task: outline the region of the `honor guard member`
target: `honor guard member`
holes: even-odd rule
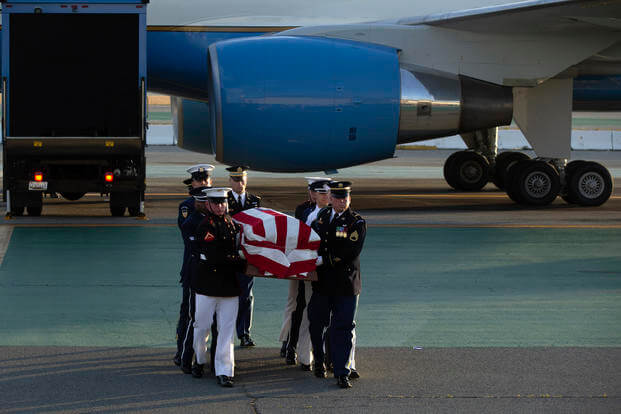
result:
[[[181,229],[184,242],[190,252],[190,256],[187,262],[187,282],[188,288],[184,290],[184,297],[182,303],[186,303],[185,309],[187,314],[186,330],[179,335],[182,344],[181,357],[181,370],[187,374],[192,374],[192,361],[194,356],[193,345],[193,334],[194,330],[193,325],[195,318],[195,294],[189,286],[192,278],[192,273],[198,271],[198,244],[195,235],[199,225],[209,212],[207,205],[207,196],[203,191],[211,187],[198,187],[193,189],[189,192],[193,197],[195,201],[194,206],[194,210],[182,225]],[[215,359],[215,353],[217,341],[217,325],[215,322],[211,328],[212,333],[210,350],[212,363],[211,367],[213,372]]]
[[[329,325],[330,352],[337,384],[342,388],[351,388],[349,363],[354,345],[355,314],[361,289],[360,256],[366,234],[366,223],[362,217],[350,209],[350,199],[351,183],[346,181],[330,182],[330,200],[332,207],[324,208],[318,215],[312,226],[321,239],[317,262],[318,281],[312,283],[312,296],[308,307],[309,325],[315,360],[315,376],[326,377],[323,344],[325,331]]]
[[[296,300],[298,292],[296,280],[292,280],[289,284],[289,290],[288,297],[283,317],[283,322],[279,339],[282,343],[280,353],[281,357],[286,357],[287,345],[289,332],[291,328],[291,316],[296,307]],[[315,182],[324,180],[327,181],[331,181],[331,178],[315,177],[305,177],[308,184],[308,199],[296,207],[294,215],[296,219],[305,222],[307,210],[315,207],[315,192],[311,190],[311,185]]]
[[[310,282],[298,280],[291,280],[289,284],[294,284],[296,296],[294,300],[296,306],[291,316],[291,323],[286,352],[286,363],[290,365],[296,365],[298,358],[303,371],[310,371],[313,357],[307,312],[307,306],[311,297],[312,291]],[[311,207],[307,208],[302,214],[299,219],[309,225],[315,220],[319,212],[329,204],[329,189],[328,184],[331,179],[315,180],[310,186],[310,191],[315,202]]]
[[[256,345],[250,337],[250,330],[252,326],[253,311],[254,299],[252,290],[254,281],[253,277],[248,276],[240,272],[238,275],[238,279],[241,292],[239,298],[239,309],[237,323],[237,335],[240,340],[240,346],[245,347],[251,347]],[[246,192],[248,166],[235,166],[227,168],[230,175],[229,183],[232,189],[228,194],[229,215],[233,216],[241,211],[257,207],[260,207],[260,198],[250,193]]]
[[[190,250],[182,232],[182,238],[184,242],[184,252],[182,266],[180,273],[180,282],[182,285],[182,299],[176,333],[177,345],[177,351],[173,360],[176,365],[181,365],[181,355],[183,351],[183,339],[187,330],[189,320],[188,315],[190,293],[189,290],[189,280],[187,264],[189,260]],[[192,176],[182,182],[187,185],[189,192],[194,188],[211,187],[211,180],[210,173],[215,167],[209,164],[199,164],[190,167],[186,170]],[[195,208],[195,198],[191,196],[179,204],[178,212],[178,226],[181,231],[183,223],[192,213]]]
[[[238,252],[238,238],[239,228],[227,213],[227,193],[230,188],[213,188],[205,190],[209,212],[199,225],[195,235],[198,245],[198,267],[196,272],[192,272],[191,287],[195,291],[196,305],[194,328],[194,349],[196,356],[196,364],[193,368],[193,376],[201,378],[206,360],[206,342],[216,313],[219,336],[215,354],[215,372],[218,384],[225,387],[232,387],[234,374],[234,339],[240,291],[236,275],[245,265]]]

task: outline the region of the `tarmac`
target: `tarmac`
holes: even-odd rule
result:
[[[199,380],[183,374],[171,363],[180,290],[177,280],[182,249],[176,224],[177,204],[186,196],[182,182],[188,165],[214,159],[172,147],[149,147],[145,219],[110,217],[105,199],[93,193],[76,202],[46,198],[42,217],[20,217],[5,221],[0,230],[0,413],[160,412],[165,413],[218,412],[278,413],[283,412],[468,412],[621,413],[621,232],[621,193],[616,188],[611,199],[599,209],[570,206],[559,199],[547,208],[520,208],[490,185],[477,194],[451,191],[441,179],[442,163],[451,151],[397,151],[398,158],[339,171],[338,178],[354,180],[353,207],[367,219],[369,230],[362,258],[363,288],[357,318],[357,367],[362,376],[349,391],[337,388],[333,378],[321,380],[286,363],[278,355],[278,337],[287,290],[286,282],[261,278],[255,280],[255,316],[252,331],[258,348],[236,350],[235,389],[221,389],[210,375]],[[305,176],[321,174],[272,174],[251,172],[248,190],[263,196],[263,205],[287,212],[305,198]],[[576,152],[571,157],[602,161],[617,179],[621,174],[621,154],[613,152]],[[216,164],[215,185],[227,185],[224,167]]]

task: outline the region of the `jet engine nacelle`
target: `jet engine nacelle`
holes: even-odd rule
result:
[[[218,42],[209,47],[208,67],[209,118],[201,121],[209,130],[209,141],[202,150],[213,149],[217,160],[226,164],[245,164],[256,170],[283,171],[314,171],[334,169],[392,157],[396,144],[422,140],[511,123],[512,114],[512,89],[465,77],[453,75],[422,67],[400,66],[397,50],[383,46],[328,38],[278,36],[250,38]],[[189,137],[187,126],[184,131],[186,143],[199,141]],[[187,125],[190,119],[183,113],[183,122]],[[199,132],[207,128],[191,128]]]

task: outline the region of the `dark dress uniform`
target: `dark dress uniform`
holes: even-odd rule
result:
[[[182,363],[181,358],[183,351],[183,345],[188,327],[189,319],[189,305],[190,295],[188,269],[187,265],[190,255],[190,249],[186,240],[183,234],[182,226],[185,221],[195,210],[193,197],[189,197],[178,205],[178,226],[181,232],[184,245],[184,249],[183,258],[179,281],[182,285],[182,299],[176,332],[177,346],[177,353],[175,357],[176,363]]]
[[[254,278],[246,275],[240,272],[237,276],[241,291],[239,297],[239,305],[238,316],[236,325],[238,338],[243,340],[245,339],[249,341],[250,331],[252,322],[253,306],[254,297],[253,299],[252,289],[254,282]],[[257,207],[260,207],[261,198],[245,191],[245,199],[243,204],[237,201],[231,190],[227,195],[229,214],[232,216],[242,211]]]
[[[324,333],[329,325],[330,351],[335,377],[349,376],[350,370],[348,363],[353,344],[354,321],[359,294],[361,290],[360,254],[362,250],[366,234],[366,222],[361,216],[350,209],[345,210],[341,215],[335,214],[331,222],[333,208],[327,207],[321,211],[312,226],[321,238],[321,244],[318,252],[324,262],[317,269],[318,281],[312,283],[313,292],[308,308],[311,338],[316,365],[324,362]]]
[[[235,224],[229,215],[219,216],[209,213],[203,218],[196,231],[195,236],[197,251],[196,270],[191,273],[191,287],[196,293],[196,320],[194,326],[194,348],[196,355],[197,364],[201,365],[205,363],[205,341],[210,325],[212,325],[213,311],[217,310],[218,325],[220,330],[214,365],[216,375],[221,385],[232,386],[232,378],[234,374],[234,360],[232,347],[238,303],[237,297],[240,291],[236,275],[244,267],[245,263],[238,255],[236,238],[240,228]],[[234,299],[234,304],[231,308],[231,299]]]
[[[184,242],[185,248],[188,252],[188,257],[184,264],[186,268],[186,272],[183,278],[183,293],[182,308],[180,316],[180,322],[185,309],[185,329],[180,333],[178,325],[178,347],[181,341],[181,362],[182,370],[187,373],[191,372],[192,359],[194,355],[193,348],[193,325],[195,314],[195,292],[191,289],[190,284],[193,274],[197,271],[198,245],[195,237],[198,227],[206,215],[198,210],[194,210],[181,226],[181,230]],[[211,330],[212,334],[210,351],[213,370],[215,350],[217,345],[217,325],[214,323]]]

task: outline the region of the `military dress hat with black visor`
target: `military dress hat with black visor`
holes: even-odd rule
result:
[[[337,198],[346,198],[351,191],[351,182],[347,181],[333,181],[328,183],[330,190],[331,195]]]
[[[330,190],[329,186],[327,185],[331,182],[327,180],[323,180],[319,181],[319,180],[310,184],[309,187],[310,190],[317,193],[327,194]]]
[[[207,201],[207,197],[204,191],[212,187],[205,186],[201,186],[196,188],[192,188],[189,192],[190,194],[195,200],[200,201]]]
[[[230,177],[234,180],[240,180],[245,176],[247,175],[247,171],[249,170],[249,166],[232,166],[225,169],[230,172],[229,173]]]
[[[329,177],[304,177],[307,181],[309,190],[311,189],[311,185],[315,182],[320,181],[331,181],[333,180]]]

